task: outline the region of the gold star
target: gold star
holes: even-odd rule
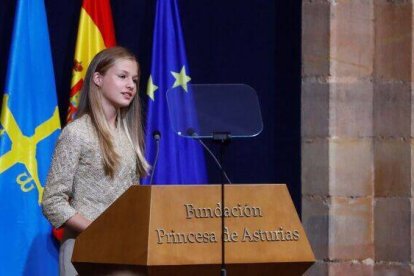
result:
[[[157,87],[153,82],[153,81],[151,74],[148,80],[147,89],[147,94],[154,102],[154,95],[155,91],[158,89],[158,85]]]
[[[185,91],[188,92],[187,88],[187,84],[191,79],[186,73],[185,66],[183,66],[180,72],[181,73],[178,73],[171,71],[171,73],[174,77],[176,79],[173,85],[173,89],[174,88],[178,86],[182,86]]]

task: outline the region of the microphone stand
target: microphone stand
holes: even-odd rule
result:
[[[221,164],[221,221],[221,263],[220,276],[226,276],[227,272],[225,262],[225,241],[224,237],[225,227],[225,218],[224,214],[225,200],[224,177],[225,177],[224,162],[224,152],[225,148],[230,142],[230,132],[213,132],[213,140],[217,143],[219,143],[220,152],[219,156],[219,160]]]
[[[161,134],[158,130],[154,130],[152,136],[153,134],[153,139],[155,140],[156,144],[156,152],[154,164],[152,168],[151,169],[151,173],[149,185],[152,185],[153,181],[153,179],[154,175],[158,160],[160,144]]]

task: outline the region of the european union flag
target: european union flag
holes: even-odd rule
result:
[[[0,137],[0,227],[1,231],[0,240],[0,275],[58,275],[58,256],[57,247],[52,238],[50,224],[42,215],[40,204],[55,142],[60,132],[60,122],[57,104],[54,77],[45,9],[43,0],[18,0],[17,5],[4,94],[2,103]]]
[[[153,39],[152,68],[147,88],[148,100],[147,129],[146,143],[147,151],[147,159],[150,163],[154,162],[156,150],[156,145],[152,134],[154,130],[160,131],[162,136],[160,143],[159,157],[157,166],[154,174],[153,183],[158,184],[198,184],[207,183],[207,179],[204,158],[202,149],[197,142],[191,139],[181,137],[173,132],[168,115],[168,109],[166,97],[166,91],[172,88],[190,93],[189,87],[190,77],[189,68],[185,52],[185,48],[180,19],[179,14],[178,5],[176,0],[158,0],[156,8],[156,15]],[[147,177],[144,181],[147,185],[151,178]]]

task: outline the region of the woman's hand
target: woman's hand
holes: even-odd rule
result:
[[[69,228],[74,231],[79,233],[85,230],[91,223],[91,221],[83,216],[77,213],[65,222],[65,226]]]

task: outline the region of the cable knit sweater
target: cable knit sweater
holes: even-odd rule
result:
[[[70,218],[77,213],[93,221],[125,191],[139,180],[136,169],[137,157],[132,145],[122,129],[118,128],[112,132],[115,149],[120,157],[120,163],[112,179],[104,174],[103,160],[96,132],[88,115],[84,115],[68,125],[63,129],[57,143],[43,196],[42,208],[44,214],[56,229],[60,227]]]

